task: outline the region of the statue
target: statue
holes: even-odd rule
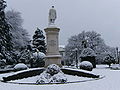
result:
[[[49,25],[54,25],[55,21],[56,17],[57,19],[56,10],[55,11],[54,6],[52,6],[52,7],[49,11]]]

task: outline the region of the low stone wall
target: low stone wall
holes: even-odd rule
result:
[[[36,69],[38,70],[33,70],[22,72],[15,74],[12,75],[7,77],[3,77],[3,81],[5,82],[8,81],[21,79],[30,77],[34,76],[39,75],[45,70],[43,69]]]
[[[7,77],[3,77],[3,82],[14,80],[22,79],[25,78],[34,76],[39,75],[46,69],[34,69],[36,70],[31,70],[22,72],[15,74],[12,75]],[[64,72],[63,73],[70,75],[75,75],[84,77],[95,78],[99,78],[99,75],[95,75],[90,73],[79,71],[67,69],[60,69]]]
[[[5,73],[7,73],[15,71],[14,68],[9,68],[11,69],[0,69],[0,74]]]
[[[85,77],[94,78],[99,78],[99,75],[93,75],[95,74],[85,72],[73,70],[67,69],[61,69],[65,74],[74,75]]]

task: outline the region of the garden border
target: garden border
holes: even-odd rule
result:
[[[104,78],[105,76],[96,75],[90,72],[89,74],[89,72],[79,71],[80,70],[66,69],[65,68],[60,70],[64,71],[62,72],[69,75],[74,75],[75,77],[75,75],[84,77],[88,77],[89,79],[81,81],[76,81],[61,83],[42,83],[38,84],[34,83],[26,83],[22,82],[24,83],[14,82],[10,81],[13,80],[21,79],[34,76],[38,75],[44,71],[44,69],[40,68],[41,69],[37,68],[37,69],[27,70],[23,71],[25,70],[16,73],[16,74],[11,75],[7,77],[3,77],[3,80],[0,80],[1,82],[8,83],[19,84],[34,85],[47,85],[58,84],[62,84],[77,83],[84,82],[98,80]]]
[[[99,80],[105,78],[105,76],[102,76],[98,78],[87,79],[89,80],[76,81],[69,82],[63,83],[43,83],[39,84],[33,83],[25,83],[13,82],[8,82],[10,81],[5,82],[1,80],[0,81],[4,83],[16,84],[23,85],[53,85],[54,84],[58,85],[62,84],[60,85],[65,84],[76,83],[85,82]]]

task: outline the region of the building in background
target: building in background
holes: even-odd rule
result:
[[[59,45],[59,49],[60,55],[62,55],[63,58],[65,55],[65,45]]]

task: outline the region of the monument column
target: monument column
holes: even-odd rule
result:
[[[45,66],[47,66],[51,64],[56,64],[60,66],[61,66],[61,56],[59,52],[59,33],[60,29],[56,27],[54,23],[56,18],[56,9],[55,11],[54,6],[51,7],[53,8],[49,10],[49,23],[48,27],[44,29],[46,33],[47,48],[47,52],[46,57]]]

